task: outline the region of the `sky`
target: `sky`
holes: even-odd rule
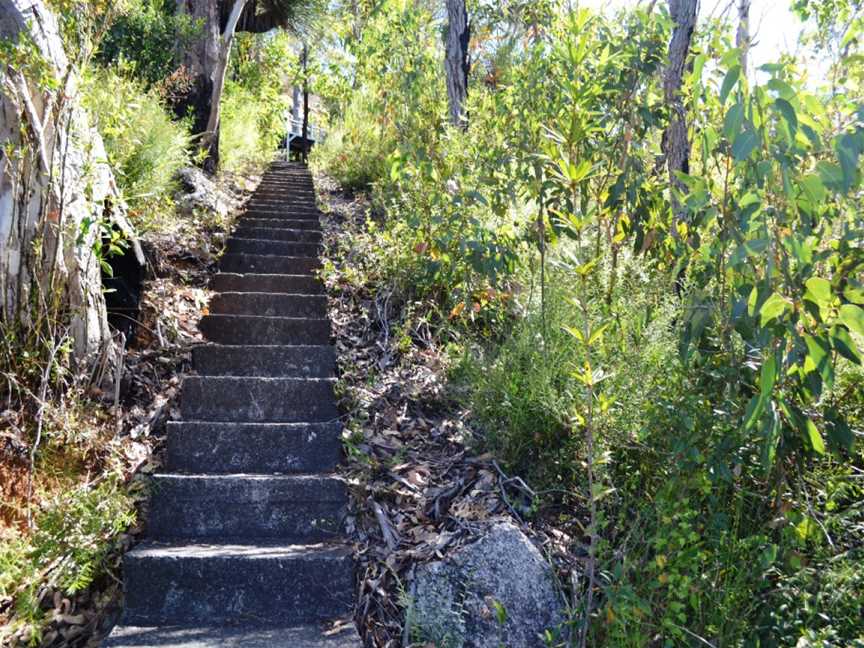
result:
[[[754,35],[754,43],[750,52],[750,57],[753,67],[776,60],[781,52],[794,51],[800,30],[800,20],[789,10],[793,0],[752,0],[751,4],[750,23],[751,31]],[[717,16],[731,1],[735,12],[734,0],[700,0],[700,17]],[[581,0],[580,4],[599,9],[617,9],[637,4],[637,0]]]

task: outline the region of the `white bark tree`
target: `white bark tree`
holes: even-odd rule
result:
[[[56,19],[42,0],[0,0],[0,38],[16,44],[20,56],[0,63],[0,257],[0,304],[3,322],[29,327],[45,315],[62,318],[68,325],[75,356],[85,364],[114,353],[102,288],[99,252],[105,228],[118,228],[125,233],[140,263],[145,260],[127,218],[99,135],[88,123],[87,115],[76,101],[77,77],[65,54]]]

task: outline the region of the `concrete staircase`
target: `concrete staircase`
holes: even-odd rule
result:
[[[354,587],[351,551],[340,539],[347,496],[344,484],[332,474],[341,457],[340,428],[333,392],[334,356],[323,288],[315,276],[321,237],[311,176],[303,166],[278,162],[267,172],[230,241],[213,286],[217,293],[199,327],[209,343],[192,351],[196,375],[185,378],[181,403],[182,421],[169,423],[165,473],[155,475],[146,541],[127,554],[124,562],[125,608],[122,624],[115,629],[105,644],[113,648],[134,646],[344,648],[362,645],[349,617]]]

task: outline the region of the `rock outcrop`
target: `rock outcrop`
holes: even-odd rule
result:
[[[407,621],[413,640],[432,643],[441,648],[529,648],[546,646],[542,635],[547,631],[556,632],[564,619],[563,601],[555,587],[552,570],[538,550],[516,526],[508,522],[498,522],[489,528],[481,540],[458,550],[444,560],[426,564],[418,570],[412,586],[413,598]]]

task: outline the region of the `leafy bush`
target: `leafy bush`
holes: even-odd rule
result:
[[[272,160],[278,145],[273,136],[273,131],[262,129],[262,121],[267,121],[267,107],[258,101],[252,92],[234,84],[228,84],[223,99],[220,129],[220,168],[225,171],[241,171],[249,167],[263,167]]]
[[[118,547],[117,539],[135,520],[134,504],[124,485],[115,478],[111,477],[96,485],[76,488],[43,504],[34,521],[35,531],[30,535],[4,537],[0,543],[0,597],[14,596],[15,609],[14,622],[0,629],[0,641],[22,631],[29,632],[33,646],[40,640],[45,613],[39,601],[47,578],[65,593],[73,594],[86,588],[110,566],[105,561]]]
[[[237,34],[237,50],[231,61],[230,80],[226,82],[222,106],[220,129],[220,165],[223,170],[236,171],[249,167],[262,167],[272,160],[286,133],[285,114],[289,104],[285,92],[285,84],[297,76],[297,56],[292,52],[290,39],[285,33],[273,37],[251,34]]]
[[[175,53],[190,43],[198,27],[192,23],[189,17],[175,12],[175,3],[164,0],[134,0],[126,10],[115,18],[100,44],[96,59],[104,67],[123,62],[128,65],[133,76],[143,82],[148,88],[161,83],[175,71]]]
[[[332,103],[337,135],[316,154],[316,162],[344,183],[370,185],[382,218],[371,221],[358,250],[374,270],[367,276],[413,308],[427,307],[460,359],[451,377],[473,418],[478,441],[544,490],[542,501],[587,551],[602,599],[573,622],[599,645],[846,645],[862,641],[861,582],[851,565],[860,552],[861,403],[864,330],[861,163],[864,158],[864,105],[859,87],[860,21],[835,31],[834,12],[819,12],[820,42],[834,38],[832,86],[820,89],[790,57],[761,68],[758,84],[748,80],[728,24],[708,23],[696,37],[683,91],[694,140],[689,172],[669,182],[663,143],[672,108],[664,102],[662,74],[671,31],[667,14],[638,8],[610,18],[552,3],[508,4],[508,12],[475,15],[479,59],[470,83],[466,132],[446,126],[439,41],[422,6],[393,0],[347,18],[350,72],[338,71]],[[387,145],[371,141],[379,128]]]
[[[328,132],[327,139],[321,144],[314,147],[310,156],[310,164],[314,169],[325,170],[345,188],[356,190],[369,189],[373,183],[382,178],[388,170],[388,158],[395,149],[395,133],[392,127],[382,120],[373,118],[374,108],[371,100],[363,90],[358,90],[349,104],[342,120]]]
[[[176,171],[189,163],[188,153],[190,139],[184,125],[173,121],[154,92],[145,90],[141,83],[130,79],[114,70],[95,69],[85,78],[83,86],[83,100],[103,138],[108,158],[113,168],[121,191],[130,208],[131,215],[139,227],[148,227],[154,206],[167,198],[174,188]]]

